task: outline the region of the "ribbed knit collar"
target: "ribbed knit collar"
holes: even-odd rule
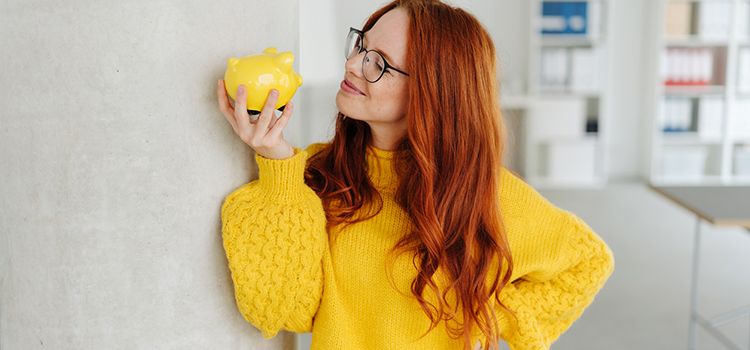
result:
[[[368,176],[376,188],[377,189],[382,192],[395,193],[398,185],[397,175],[395,171],[394,164],[396,157],[404,155],[404,151],[391,151],[379,149],[369,145],[366,149],[366,158],[368,165]]]

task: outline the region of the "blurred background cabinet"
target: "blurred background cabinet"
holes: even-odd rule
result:
[[[659,183],[735,183],[750,180],[750,64],[750,30],[747,25],[750,15],[750,2],[746,0],[657,0],[650,3],[652,9],[647,24],[652,35],[646,37],[647,52],[653,52],[647,61],[649,84],[645,100],[650,120],[647,124],[649,171],[649,180]]]
[[[529,100],[523,132],[525,145],[524,175],[529,183],[537,187],[601,187],[607,183],[607,134],[605,127],[611,116],[609,105],[609,72],[610,66],[607,31],[609,3],[603,0],[574,1],[550,0],[535,0],[529,2],[530,25],[528,83],[528,96]]]

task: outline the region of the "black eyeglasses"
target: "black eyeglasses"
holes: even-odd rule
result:
[[[387,69],[391,69],[407,76],[409,74],[396,68],[395,68],[386,61],[382,54],[377,51],[365,49],[363,43],[364,32],[354,28],[350,28],[346,41],[345,52],[345,56],[347,60],[363,51],[366,53],[362,63],[362,72],[366,80],[371,83],[377,82],[382,76]]]

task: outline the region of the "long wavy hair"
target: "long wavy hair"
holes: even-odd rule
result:
[[[362,30],[368,31],[383,14],[397,7],[405,9],[410,19],[405,69],[410,73],[408,80],[407,133],[397,146],[400,157],[394,157],[394,167],[400,180],[395,199],[412,221],[413,231],[404,236],[392,249],[391,253],[411,253],[417,273],[411,285],[411,292],[431,321],[430,332],[444,318],[451,338],[463,337],[466,349],[470,349],[474,327],[478,327],[487,339],[482,349],[497,349],[499,338],[499,323],[490,299],[493,295],[498,305],[513,316],[513,327],[517,326],[516,314],[500,302],[499,292],[509,281],[513,266],[499,205],[499,181],[503,157],[505,131],[499,104],[494,45],[487,32],[475,17],[461,9],[437,1],[419,0],[396,0],[379,9],[368,18]],[[373,141],[369,125],[337,112],[335,134],[331,143],[308,159],[304,180],[321,198],[325,208],[329,230],[340,225],[345,226],[371,218],[382,209],[382,198],[367,176],[366,148]],[[450,281],[443,291],[433,279],[439,268]],[[427,286],[437,296],[438,306],[429,303],[422,295]],[[463,327],[451,328],[447,321],[457,316],[454,312],[461,312]],[[457,303],[450,311],[446,297],[453,289]],[[504,260],[507,273],[501,274]]]

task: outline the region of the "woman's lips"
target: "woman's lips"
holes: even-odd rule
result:
[[[345,79],[342,81],[340,86],[342,90],[357,95],[364,95],[364,93],[363,93],[359,90],[352,84]]]

